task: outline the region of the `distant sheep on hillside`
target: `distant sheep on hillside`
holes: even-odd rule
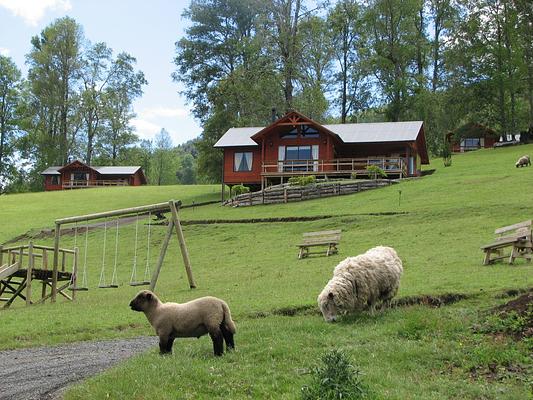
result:
[[[529,155],[525,155],[521,157],[520,157],[516,163],[515,164],[516,168],[526,166],[530,166],[531,164],[530,158]]]
[[[390,304],[391,299],[395,296],[399,288],[400,278],[403,271],[402,262],[393,248],[380,246],[370,249],[366,253],[353,257],[349,257],[336,266],[333,276],[318,297],[318,303],[324,318],[327,322],[334,322],[339,314],[367,310],[374,312],[375,308],[378,303]]]

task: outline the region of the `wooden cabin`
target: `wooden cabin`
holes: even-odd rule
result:
[[[305,175],[314,175],[318,177],[341,177],[368,176],[367,166],[376,165],[384,170],[388,176],[397,178],[417,176],[421,174],[421,164],[429,164],[423,125],[422,121],[322,125],[293,110],[266,127],[230,128],[213,147],[224,149],[223,171],[224,183],[231,186],[237,184],[262,185],[282,183],[292,176]]]
[[[77,160],[63,166],[56,166],[50,167],[41,173],[44,178],[44,185],[45,191],[110,186],[139,186],[147,183],[146,178],[140,166],[106,166],[102,167],[94,166],[89,166]]]
[[[467,123],[446,135],[447,140],[451,147],[451,151],[456,153],[477,150],[483,148],[492,148],[499,139],[499,135],[491,129],[483,125],[476,123]]]

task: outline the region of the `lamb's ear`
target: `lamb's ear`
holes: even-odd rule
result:
[[[150,301],[153,298],[152,293],[147,293],[146,295],[146,299]]]
[[[328,297],[329,299],[333,299],[334,295],[332,292],[329,292]]]

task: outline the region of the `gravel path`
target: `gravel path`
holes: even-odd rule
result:
[[[157,345],[157,337],[140,337],[132,339],[81,342],[57,346],[4,351],[0,352],[0,400],[39,399],[57,399],[68,385],[96,374],[130,357]]]

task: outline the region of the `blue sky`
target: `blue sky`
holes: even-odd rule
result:
[[[0,54],[10,56],[22,71],[26,74],[25,56],[30,50],[30,39],[57,18],[68,15],[83,26],[86,38],[93,42],[106,42],[116,53],[125,51],[137,58],[137,68],[143,71],[148,82],[141,99],[135,101],[134,108],[137,117],[132,121],[140,137],[151,139],[163,128],[170,132],[175,145],[199,136],[201,129],[190,113],[190,108],[179,94],[180,86],[172,81],[170,75],[175,68],[172,62],[175,52],[175,42],[183,36],[187,21],[181,18],[182,11],[189,5],[190,0],[0,0]]]

